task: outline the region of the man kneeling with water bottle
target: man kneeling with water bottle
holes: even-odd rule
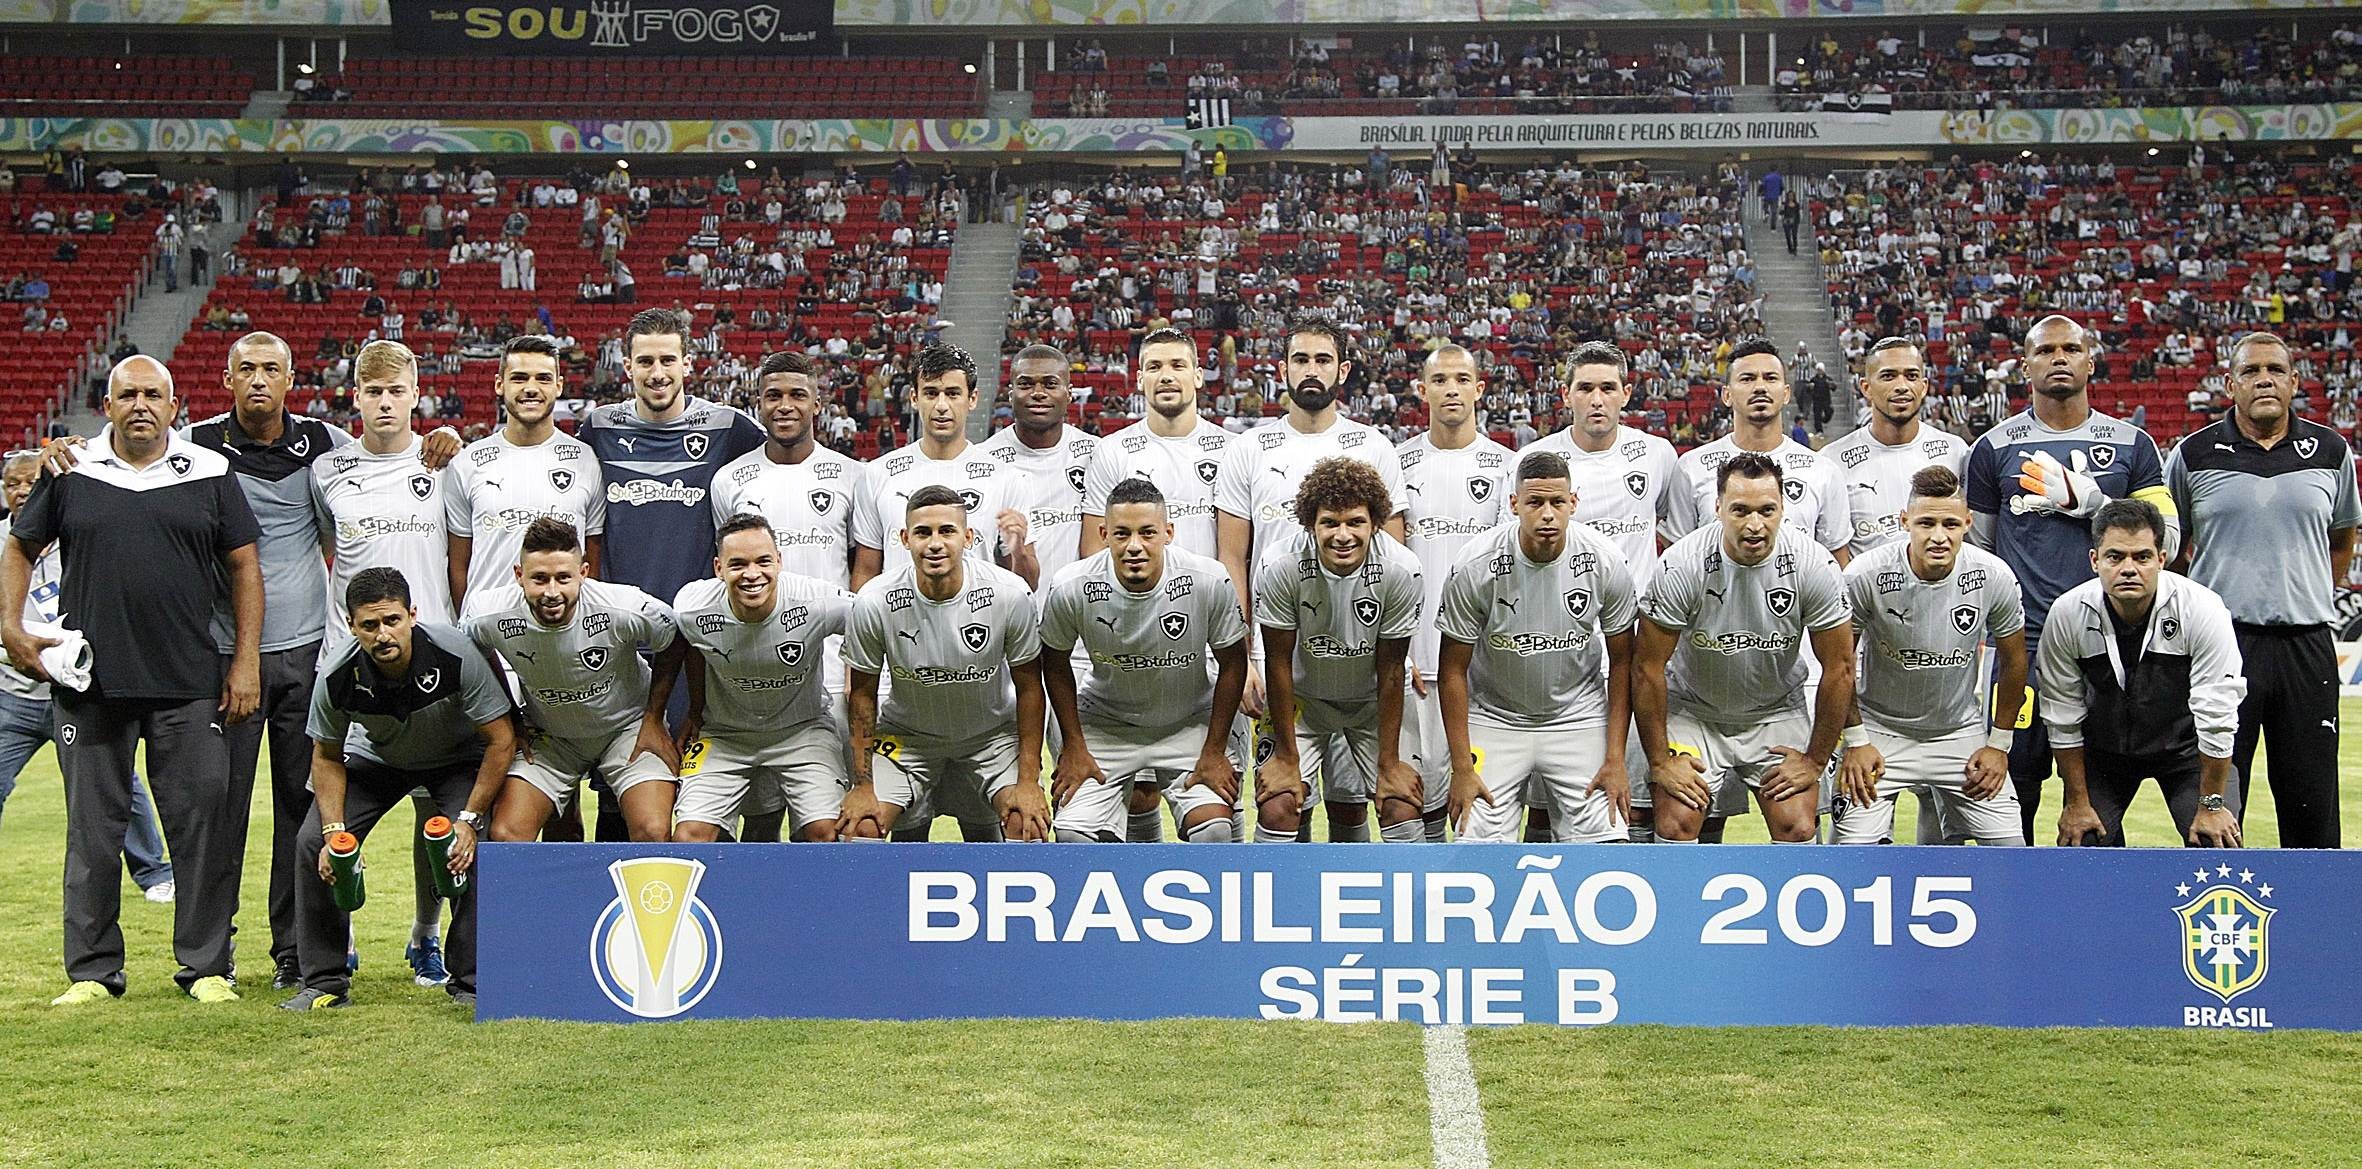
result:
[[[303,989],[282,1007],[305,1011],[343,1007],[350,1002],[350,977],[345,964],[350,912],[360,901],[357,851],[373,825],[414,790],[423,787],[453,824],[446,828],[439,817],[423,826],[447,857],[439,875],[452,906],[446,990],[462,1005],[474,1005],[476,895],[470,872],[485,819],[510,769],[516,748],[510,700],[500,678],[466,635],[448,626],[416,623],[408,581],[393,568],[371,568],[354,577],[345,596],[355,644],[315,683],[308,730],[314,742],[313,773],[314,806],[298,835],[297,916]]]

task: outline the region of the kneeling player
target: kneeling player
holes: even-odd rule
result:
[[[927,486],[910,493],[900,538],[910,561],[865,583],[854,601],[842,652],[852,674],[848,695],[853,783],[839,816],[838,839],[877,840],[891,832],[903,810],[924,796],[931,806],[969,823],[994,816],[1009,838],[1040,841],[1048,837],[1048,809],[1039,782],[1043,727],[1039,636],[1033,599],[1022,578],[1006,570],[966,558],[974,536],[960,495],[945,486]],[[889,672],[894,681],[882,711],[877,696],[878,677]]]
[[[1862,650],[1857,717],[1846,729],[1840,793],[1834,804],[1834,839],[1839,843],[1891,843],[1896,794],[1907,790],[1936,807],[1948,833],[1989,845],[2025,845],[2015,791],[2008,782],[2008,754],[2029,668],[2018,579],[1999,558],[1970,544],[1971,517],[1958,475],[1947,467],[1931,466],[1915,472],[1901,522],[1904,540],[1889,542],[1855,560],[1845,571],[1849,601]],[[1979,646],[1989,638],[1995,647],[1999,718],[1990,726],[1978,679]]]
[[[1439,614],[1441,703],[1452,768],[1450,815],[1461,841],[1514,842],[1530,783],[1545,787],[1557,841],[1595,843],[1626,840],[1631,801],[1625,756],[1636,592],[1616,547],[1592,528],[1572,520],[1576,499],[1565,458],[1537,451],[1520,460],[1510,504],[1515,520],[1479,537],[1451,567]]]
[[[1054,827],[1060,842],[1121,842],[1128,824],[1128,794],[1134,780],[1159,786],[1172,803],[1183,838],[1192,842],[1232,842],[1240,776],[1226,749],[1246,678],[1245,630],[1228,573],[1218,561],[1177,548],[1162,493],[1145,478],[1119,481],[1107,495],[1101,527],[1105,548],[1059,572],[1041,597],[1041,674],[1064,739],[1053,778]],[[1080,642],[1093,662],[1089,680],[1078,689],[1069,655]],[[1206,660],[1209,649],[1220,668],[1209,682]]]
[[[1716,469],[1716,519],[1669,547],[1642,601],[1633,702],[1642,742],[1651,759],[1656,841],[1691,843],[1730,782],[1755,790],[1774,843],[1810,843],[1817,834],[1821,785],[1854,695],[1853,641],[1843,581],[1830,552],[1784,523],[1783,473],[1776,461],[1742,451]],[[1808,634],[1822,670],[1812,719],[1804,714],[1802,644]]]
[[[834,841],[845,788],[844,740],[832,717],[833,703],[822,676],[824,640],[845,631],[853,595],[819,580],[782,571],[775,532],[762,517],[741,514],[723,523],[717,534],[715,578],[686,584],[674,601],[693,681],[682,756],[674,841],[708,843],[724,838],[745,810],[751,791],[775,792],[783,798],[793,840]]]
[[[670,840],[678,753],[663,717],[685,648],[677,644],[677,621],[668,605],[633,587],[587,579],[575,527],[566,520],[546,516],[533,521],[524,533],[513,586],[472,594],[461,625],[480,646],[501,656],[516,676],[534,738],[517,762],[494,810],[492,833],[496,841],[535,841],[546,823],[570,805],[579,782],[596,771],[617,798],[633,842]],[[659,655],[653,676],[642,649]]]
[[[1319,461],[1302,481],[1293,509],[1301,529],[1276,543],[1258,567],[1252,595],[1267,649],[1271,753],[1257,768],[1258,840],[1301,840],[1312,791],[1302,777],[1302,755],[1317,759],[1329,804],[1378,803],[1381,837],[1390,842],[1422,841],[1423,780],[1399,750],[1404,720],[1405,660],[1421,612],[1422,578],[1417,557],[1378,525],[1392,510],[1390,495],[1376,470],[1357,460],[1338,456]]]

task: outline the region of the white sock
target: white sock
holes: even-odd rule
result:
[[[1255,839],[1257,843],[1296,843],[1302,840],[1302,828],[1278,829],[1258,820]]]
[[[1414,819],[1381,826],[1381,836],[1384,841],[1390,843],[1417,843],[1427,841],[1426,825],[1423,820]]]
[[[1445,843],[1447,839],[1447,809],[1439,808],[1426,812],[1423,817],[1424,840],[1431,843]]]
[[[1686,840],[1676,840],[1668,838],[1660,834],[1652,834],[1653,843],[1666,844],[1696,844],[1700,842],[1696,839]]]
[[[1141,812],[1128,812],[1125,841],[1136,843],[1161,843],[1164,839],[1164,822],[1162,808]]]

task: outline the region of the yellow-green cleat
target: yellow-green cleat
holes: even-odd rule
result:
[[[197,980],[186,989],[188,996],[204,1004],[219,1004],[239,1001],[240,997],[233,985],[227,978],[220,976],[207,976]]]
[[[103,983],[85,980],[74,982],[67,991],[52,999],[50,1005],[61,1007],[77,1006],[110,1000],[116,997]]]

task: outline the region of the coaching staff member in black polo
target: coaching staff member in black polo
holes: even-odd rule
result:
[[[364,839],[385,813],[421,787],[455,823],[449,865],[455,874],[472,867],[477,841],[514,759],[517,743],[506,684],[468,636],[449,626],[418,624],[409,583],[397,569],[377,566],[357,573],[346,589],[354,646],[318,674],[307,726],[313,742],[312,781],[317,801],[298,831],[297,918],[303,990],[280,1005],[289,1010],[334,1009],[348,1003],[350,976],[345,959],[351,919],[334,901],[324,839],[331,832],[349,832]],[[474,1004],[476,884],[472,879],[452,902],[447,992],[462,1005]]]
[[[2122,818],[2144,778],[2155,777],[2182,838],[2192,847],[2238,847],[2242,843],[2235,809],[2228,807],[2231,750],[2245,684],[2230,615],[2217,595],[2187,577],[2164,571],[2167,528],[2161,510],[2146,500],[2124,499],[2104,504],[2090,520],[2094,578],[2065,592],[2051,608],[2038,654],[2038,699],[2048,711],[2049,743],[2065,788],[2058,844],[2123,846]]]
[[[2182,520],[2188,574],[2220,596],[2231,613],[2249,685],[2232,754],[2241,811],[2246,807],[2258,739],[2269,739],[2271,784],[2282,847],[2337,848],[2341,841],[2338,782],[2339,686],[2332,628],[2336,584],[2344,579],[2362,512],[2352,454],[2337,431],[2297,417],[2295,362],[2287,342],[2268,332],[2250,332],[2231,346],[2229,386],[2233,408],[2226,417],[2189,435],[2173,452],[2166,466],[2166,481]]]
[[[153,358],[135,355],[110,373],[106,401],[109,424],[70,474],[44,477],[13,522],[0,559],[0,638],[16,668],[45,679],[37,658],[50,641],[27,633],[21,614],[34,555],[54,539],[61,549],[63,610],[91,644],[94,680],[86,692],[55,687],[58,752],[68,803],[63,940],[69,987],[58,1006],[96,1001],[124,993],[124,943],[118,922],[120,853],[129,809],[133,749],[145,740],[155,801],[178,875],[174,938],[179,987],[203,1003],[234,1001],[232,941],[253,776],[232,774],[223,729],[253,715],[259,698],[259,638],[264,606],[255,520],[225,457],[186,442],[168,429],[179,408],[170,373]],[[234,648],[226,661],[216,650],[208,625],[225,591],[234,615]]]

